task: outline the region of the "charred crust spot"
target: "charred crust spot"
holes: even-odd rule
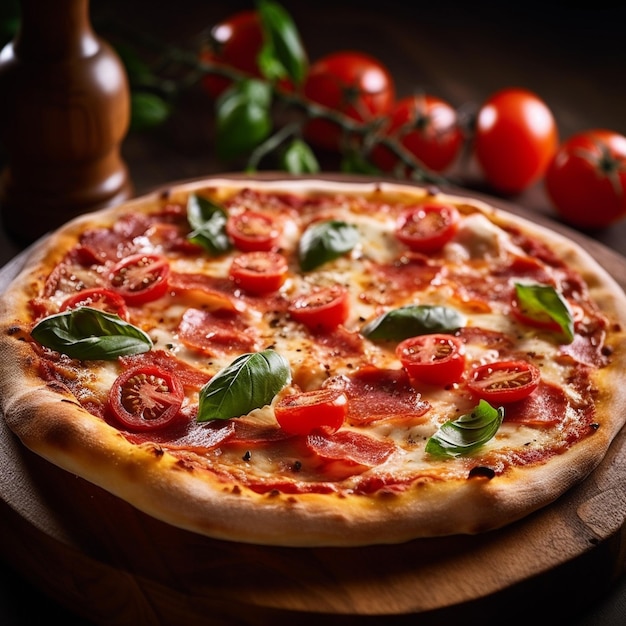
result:
[[[291,496],[286,499],[286,502],[290,504],[295,504],[297,503],[297,499],[295,497]]]
[[[280,491],[277,489],[273,489],[268,492],[268,497],[271,498],[276,498],[280,496]]]
[[[178,459],[176,462],[176,466],[180,469],[187,471],[191,473],[193,472],[194,468],[192,464],[187,462],[183,459]]]
[[[165,453],[162,447],[158,446],[153,448],[153,453],[156,458],[160,458],[164,456]]]
[[[596,431],[600,428],[600,424],[595,422],[593,423],[591,423],[590,426],[591,430],[595,432]]]
[[[491,468],[484,466],[475,466],[470,470],[468,474],[468,478],[474,478],[478,477],[482,478],[486,478],[490,480],[494,478],[496,474],[495,470]]]
[[[21,327],[17,325],[13,325],[15,326],[10,326],[7,330],[7,336],[11,336],[22,333],[23,331]]]
[[[234,495],[239,495],[242,493],[239,485],[234,485],[232,488],[231,493],[236,494]]]

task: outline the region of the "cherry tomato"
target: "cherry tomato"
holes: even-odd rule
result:
[[[329,388],[287,395],[281,398],[274,407],[275,416],[282,430],[289,434],[298,435],[307,435],[317,430],[323,430],[328,433],[336,432],[343,424],[347,411],[348,401],[346,396],[341,390]]]
[[[453,238],[458,229],[460,218],[458,210],[453,205],[433,204],[423,204],[405,209],[399,216],[396,223],[396,237],[413,251],[426,253],[437,251]]]
[[[304,324],[312,331],[328,331],[333,329],[345,322],[349,314],[349,293],[343,286],[336,285],[332,287],[316,289],[309,294],[300,296],[291,303],[288,310],[292,318]]]
[[[446,334],[428,334],[409,338],[399,343],[396,349],[396,355],[401,362],[410,379],[417,381],[435,385],[446,385],[457,382],[461,379],[465,366],[464,347],[462,341],[454,336]]]
[[[249,10],[236,13],[213,27],[210,33],[210,40],[206,48],[201,51],[200,57],[202,61],[218,63],[238,70],[253,77],[261,77],[257,59],[263,45],[263,33],[259,14],[253,10]],[[230,79],[211,73],[204,75],[202,84],[211,97],[216,98],[230,85]]]
[[[123,427],[136,431],[149,431],[163,428],[171,424],[181,417],[180,410],[184,396],[183,386],[172,372],[168,372],[154,365],[141,365],[127,369],[114,382],[109,394],[109,406],[113,416]]]
[[[304,95],[310,100],[341,113],[354,120],[368,123],[378,118],[389,114],[393,105],[395,96],[395,86],[389,70],[377,59],[357,51],[337,51],[320,59],[311,65],[303,90]],[[305,128],[305,136],[312,145],[329,150],[337,150],[341,143],[341,128],[328,120],[314,119],[308,122]]]
[[[268,251],[274,249],[277,245],[277,241],[281,233],[281,230],[276,218],[268,214],[251,210],[247,210],[241,213],[229,216],[226,226],[226,231],[236,248],[243,251]]]
[[[89,306],[110,313],[116,314],[123,319],[128,319],[128,311],[126,307],[126,303],[122,296],[112,290],[104,288],[90,288],[78,292],[65,299],[60,308],[61,312],[83,306]]]
[[[166,258],[157,254],[148,254],[138,253],[125,258],[113,267],[109,275],[109,281],[114,290],[123,297],[127,304],[138,305],[160,298],[167,292],[170,268]]]
[[[495,93],[483,104],[478,113],[475,130],[474,143],[475,155],[487,181],[495,190],[508,194],[519,193],[540,179],[544,174],[558,147],[558,130],[553,114],[546,104],[535,94],[527,90],[516,88],[508,88]]]
[[[626,136],[606,129],[595,129],[576,134],[562,144],[547,170],[545,178],[546,190],[557,212],[562,219],[574,226],[591,229],[606,227],[626,216]]]
[[[270,293],[278,290],[285,281],[288,270],[288,264],[284,256],[276,252],[255,251],[243,253],[234,258],[231,264],[229,275],[238,287],[246,291],[257,295]]]
[[[501,361],[477,367],[473,372],[468,384],[471,391],[478,397],[487,401],[492,404],[508,403],[523,399],[530,395],[537,387],[540,381],[540,372],[537,367],[526,361]]]
[[[437,172],[445,171],[456,158],[463,143],[464,136],[457,119],[457,114],[453,107],[443,100],[431,95],[426,94],[406,97],[398,101],[390,115],[388,126],[384,130],[385,136],[396,139],[426,167]],[[373,151],[372,160],[384,171],[392,171],[398,164],[398,157],[386,148],[379,146]]]

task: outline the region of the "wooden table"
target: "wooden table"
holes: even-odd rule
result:
[[[563,138],[579,130],[602,126],[626,133],[626,81],[622,80],[626,61],[626,46],[619,34],[625,15],[624,9],[557,12],[551,3],[528,2],[519,8],[509,8],[507,14],[483,4],[443,2],[434,7],[411,8],[410,3],[387,0],[383,3],[316,0],[314,4],[285,0],[283,4],[296,20],[312,60],[332,50],[352,48],[368,52],[387,64],[396,80],[399,96],[420,87],[455,104],[478,103],[501,86],[522,85],[541,95],[555,112]],[[128,135],[123,150],[138,195],[168,182],[205,176],[228,170],[229,165],[218,162],[211,148],[212,106],[200,90],[191,90],[182,100],[175,115],[165,127],[146,133]],[[626,613],[626,578],[621,572],[624,560],[623,519],[619,505],[617,519],[604,523],[604,536],[598,547],[542,579],[533,579],[500,595],[498,602],[515,601],[517,611],[526,596],[529,603],[547,585],[565,586],[572,596],[568,624],[617,624]],[[95,22],[105,13],[172,43],[190,41],[202,27],[252,3],[179,0],[175,7],[136,0],[131,3],[111,0],[94,8]],[[35,587],[10,565],[2,569],[3,592],[0,598],[0,623],[10,626],[58,616],[69,624],[85,623],[71,611],[58,605],[59,595],[52,590]],[[626,249],[626,221],[606,231],[590,234],[612,269],[620,272]],[[540,183],[515,198],[502,199],[541,219],[554,216]],[[613,464],[603,469],[624,491],[623,435],[612,450]],[[21,250],[0,232],[0,260],[5,263]],[[0,510],[1,532],[10,532],[16,519],[4,507]],[[467,173],[467,185],[481,191],[487,191],[473,170]],[[15,597],[24,591],[30,595],[26,606]],[[593,524],[593,509],[586,509],[586,524]],[[541,623],[537,608],[528,619]],[[54,594],[54,602],[46,601],[45,592]],[[586,487],[597,489],[598,479]]]

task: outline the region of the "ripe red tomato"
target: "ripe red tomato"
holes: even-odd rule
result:
[[[347,290],[338,284],[332,287],[317,289],[308,294],[297,297],[288,308],[289,313],[293,319],[306,325],[310,330],[322,332],[332,330],[346,321],[349,314],[349,295]]]
[[[477,367],[473,372],[468,384],[469,388],[478,397],[494,404],[513,402],[526,398],[536,389],[540,381],[540,372],[537,367],[526,361],[501,361]]]
[[[464,140],[464,135],[459,124],[456,111],[448,102],[431,95],[426,94],[410,96],[399,100],[391,113],[389,121],[383,132],[385,136],[396,139],[426,167],[437,172],[441,172],[449,168],[458,155]],[[372,161],[384,171],[392,171],[398,164],[398,157],[382,145],[373,150]]]
[[[616,132],[604,129],[593,129],[576,134],[562,144],[546,172],[545,181],[547,192],[557,212],[563,220],[575,226],[585,228],[600,228],[605,227],[626,216],[626,137]]]
[[[535,94],[527,90],[518,88],[506,88],[492,95],[480,108],[476,122],[474,140],[474,153],[488,183],[497,191],[508,194],[519,193],[539,180],[544,174],[558,147],[558,130],[553,114],[546,104]]]
[[[396,223],[396,237],[413,251],[425,253],[434,252],[442,248],[457,233],[460,217],[458,210],[453,205],[425,204],[409,208],[403,211],[399,216]]]
[[[169,425],[181,417],[179,410],[185,397],[183,387],[175,375],[154,365],[140,365],[126,370],[114,381],[109,394],[109,407],[114,418],[123,426],[134,431],[149,431],[159,429]]]
[[[271,250],[275,247],[281,232],[280,227],[277,221],[272,215],[252,210],[247,210],[241,213],[229,216],[226,226],[226,231],[236,248],[243,251],[267,251]]]
[[[465,366],[464,348],[461,340],[454,336],[446,334],[428,334],[409,338],[399,343],[396,349],[396,354],[411,380],[436,385],[446,385],[457,382],[461,379]]]
[[[270,293],[278,290],[286,280],[288,268],[287,259],[277,252],[269,251],[254,251],[241,254],[234,258],[231,264],[229,275],[236,285],[245,291],[257,295]]]
[[[83,306],[87,306],[101,310],[110,313],[116,314],[124,320],[128,320],[128,312],[125,301],[121,295],[109,289],[103,288],[91,288],[82,290],[66,298],[60,307],[60,311],[65,311]]]
[[[213,27],[210,33],[210,40],[207,48],[201,51],[200,57],[203,61],[219,63],[234,68],[251,76],[257,77],[261,76],[258,66],[257,59],[263,45],[263,33],[260,17],[257,11],[249,10],[236,13]],[[214,74],[208,74],[203,77],[203,86],[212,97],[217,98],[231,83],[227,78]]]
[[[298,435],[307,435],[317,430],[323,429],[327,434],[337,431],[343,423],[347,412],[348,401],[346,396],[340,389],[328,388],[314,390],[285,396],[278,401],[274,407],[275,416],[282,430],[289,434]]]
[[[395,96],[395,85],[389,70],[377,59],[357,51],[337,51],[320,59],[311,65],[303,90],[305,97],[314,102],[341,113],[355,121],[368,123],[378,118],[389,114],[393,105]],[[337,150],[341,143],[341,130],[338,125],[326,120],[312,119],[305,126],[305,135],[310,144],[329,150]]]
[[[109,280],[113,289],[124,298],[127,304],[134,305],[140,305],[160,298],[167,292],[170,269],[167,259],[157,254],[148,254],[138,253],[123,259],[110,270]]]

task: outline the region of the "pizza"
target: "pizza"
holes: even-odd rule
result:
[[[241,176],[180,183],[123,204],[78,217],[35,244],[2,296],[0,314],[0,406],[9,428],[27,448],[168,524],[217,539],[277,546],[358,546],[491,531],[516,522],[551,503],[584,479],[600,463],[626,419],[626,386],[620,383],[626,363],[626,297],[617,282],[578,243],[548,227],[492,205],[489,199],[432,187],[373,180],[267,179]]]

